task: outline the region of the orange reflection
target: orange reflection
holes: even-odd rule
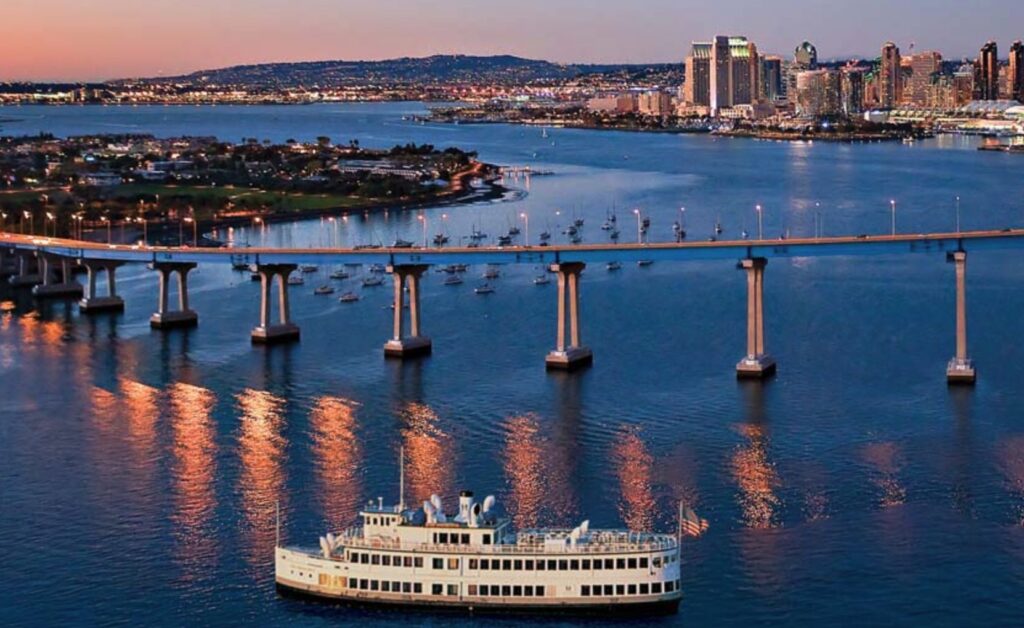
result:
[[[763,426],[754,424],[740,425],[739,430],[749,441],[748,446],[738,448],[732,459],[732,473],[740,492],[738,496],[739,504],[742,510],[744,522],[747,527],[760,529],[775,527],[781,501],[774,491],[780,484],[774,466],[768,459],[768,440]]]
[[[429,498],[432,493],[445,495],[451,492],[453,462],[450,450],[452,446],[452,438],[439,426],[440,420],[436,413],[425,404],[410,402],[401,410],[400,417],[403,424],[402,435],[405,446],[407,498],[412,504],[417,504]]]
[[[566,525],[576,513],[573,504],[573,494],[568,478],[568,460],[556,450],[551,440],[541,434],[539,418],[531,414],[510,417],[505,424],[506,438],[504,456],[505,473],[511,488],[507,500],[507,509],[514,524],[521,529],[548,524]]]
[[[283,409],[285,400],[266,391],[246,389],[235,396],[240,412],[239,456],[240,460],[239,490],[242,514],[246,528],[243,532],[243,541],[251,564],[262,565],[272,550],[275,534],[274,523],[276,502],[284,499],[285,476],[283,467],[286,443],[281,433],[284,426]]]
[[[121,376],[118,383],[122,399],[124,413],[128,420],[128,429],[132,444],[138,453],[146,453],[155,446],[155,431],[159,410],[158,399],[160,390]]]
[[[619,504],[620,516],[630,530],[643,531],[652,529],[655,515],[655,501],[652,490],[652,479],[653,459],[640,435],[638,427],[627,427],[621,433],[612,449],[613,459],[620,485],[621,497]]]
[[[109,431],[112,426],[118,410],[118,401],[115,394],[107,390],[93,385],[90,390],[88,407],[91,408],[93,417],[97,426]]]
[[[356,431],[355,402],[335,397],[324,396],[318,399],[311,413],[312,448],[315,461],[319,500],[325,517],[331,527],[338,530],[348,524],[357,514],[362,496],[358,470],[361,462],[361,453]]]
[[[215,552],[215,540],[211,531],[204,532],[202,528],[209,523],[216,505],[214,486],[216,471],[215,427],[211,416],[217,399],[212,391],[185,383],[175,383],[168,388],[173,434],[173,453],[172,478],[175,506],[176,533],[179,538],[183,562],[196,565],[209,563]],[[188,573],[189,578],[198,574]]]
[[[864,447],[863,454],[865,460],[874,468],[871,480],[881,492],[880,503],[883,507],[888,507],[902,505],[906,500],[906,491],[899,481],[898,474],[902,467],[901,456],[898,445],[892,442],[870,443]]]

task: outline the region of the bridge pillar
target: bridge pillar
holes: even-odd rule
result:
[[[189,271],[196,267],[196,263],[176,262],[154,262],[153,267],[159,274],[159,284],[158,311],[153,314],[150,319],[151,327],[157,329],[165,329],[181,327],[195,327],[198,323],[198,314],[189,308],[187,282],[187,278]],[[168,297],[171,274],[178,274],[178,310],[170,310]]]
[[[394,285],[394,300],[393,337],[384,344],[384,357],[395,358],[408,358],[431,353],[432,345],[430,338],[421,335],[420,322],[420,278],[428,270],[428,265],[397,265],[388,267],[388,272],[393,273]],[[409,294],[409,335],[404,334],[404,289],[407,285]]]
[[[260,277],[261,291],[260,324],[251,331],[251,339],[254,344],[273,344],[296,341],[300,336],[300,330],[298,326],[291,322],[287,281],[290,274],[298,267],[294,264],[268,264],[257,266],[256,271]],[[274,282],[278,286],[278,323],[274,324],[271,317],[272,290]]]
[[[38,257],[42,282],[32,288],[33,295],[42,298],[81,297],[82,293],[82,285],[72,279],[71,258],[40,253]],[[60,277],[58,282],[57,275],[59,271]]]
[[[593,357],[590,349],[582,345],[580,331],[579,308],[579,277],[586,265],[581,262],[552,264],[551,270],[558,274],[558,319],[556,348],[547,355],[545,361],[548,370],[572,370],[592,364]],[[566,318],[567,300],[568,306],[569,339],[566,343]]]
[[[116,284],[115,277],[116,269],[123,263],[112,261],[90,260],[81,260],[81,264],[86,268],[87,278],[84,297],[79,301],[79,311],[85,313],[92,313],[106,311],[124,311],[124,301],[116,292]],[[97,278],[101,271],[105,271],[107,287],[107,296],[99,296],[97,292]]]
[[[40,263],[32,251],[26,251],[16,250],[14,254],[16,258],[16,270],[13,276],[9,277],[9,283],[14,286],[33,286],[43,282],[39,273]]]
[[[955,264],[956,288],[956,354],[947,365],[947,381],[951,384],[974,384],[976,380],[976,373],[973,362],[968,356],[967,339],[966,298],[966,251],[956,251],[950,255],[950,260]]]
[[[772,375],[776,369],[776,364],[773,358],[766,353],[765,346],[763,302],[763,283],[764,269],[767,263],[765,258],[742,259],[741,266],[747,273],[747,354],[737,365],[737,377],[742,378],[761,379]]]

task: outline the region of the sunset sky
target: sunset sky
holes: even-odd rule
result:
[[[161,2],[124,0],[4,0],[0,15],[0,80],[92,80],[125,77],[167,75],[244,63],[330,59],[371,59],[444,53],[509,54],[567,62],[628,62],[679,61],[685,56],[689,42],[719,33],[748,35],[763,51],[789,54],[803,38],[815,42],[823,58],[850,55],[873,55],[886,39],[897,41],[906,53],[913,41],[919,50],[938,49],[949,58],[972,56],[986,39],[999,40],[1001,57],[1014,39],[1024,38],[1024,2],[1017,0],[726,0],[632,0],[516,0],[505,2],[460,0],[168,0]]]

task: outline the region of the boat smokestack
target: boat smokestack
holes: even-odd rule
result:
[[[459,493],[459,520],[463,522],[469,522],[473,495],[472,491],[464,490]]]

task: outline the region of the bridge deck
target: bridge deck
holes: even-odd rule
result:
[[[248,263],[344,264],[348,263],[379,264],[546,264],[571,261],[594,263],[649,260],[658,261],[735,260],[754,257],[777,258],[835,256],[861,256],[924,253],[942,254],[958,250],[966,251],[1024,249],[1024,228],[953,233],[827,237],[774,240],[699,241],[640,244],[599,244],[487,247],[345,249],[339,248],[204,248],[116,245],[46,237],[0,233],[0,247],[39,251],[73,258],[130,262],[166,261],[170,262],[227,263],[243,255]]]

